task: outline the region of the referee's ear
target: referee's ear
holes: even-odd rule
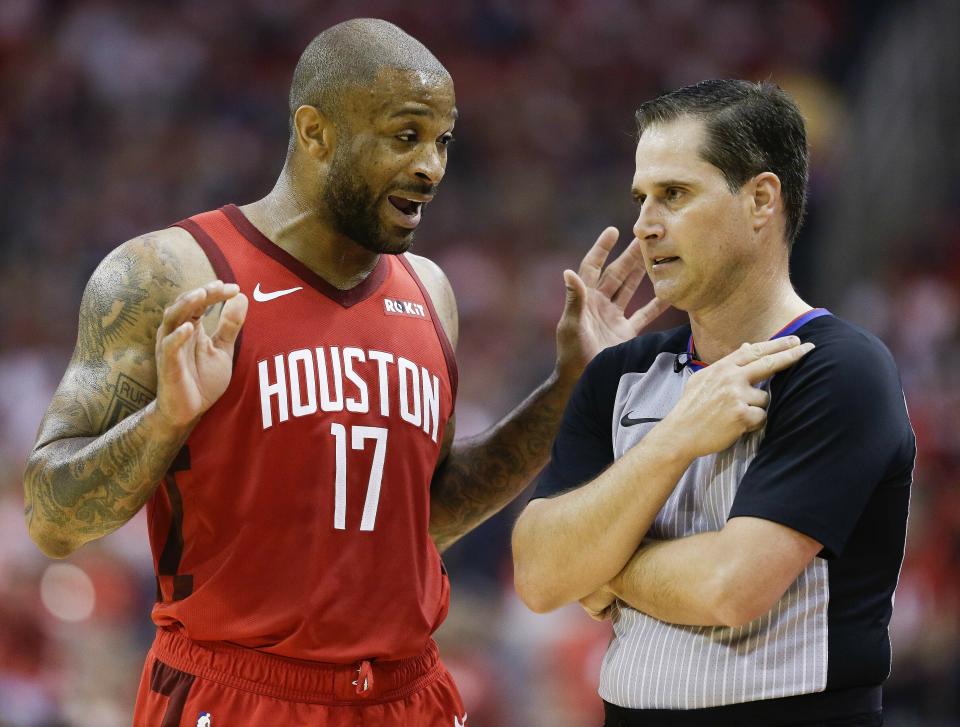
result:
[[[781,183],[777,175],[771,172],[763,172],[747,182],[745,190],[748,194],[749,212],[754,232],[758,232],[776,222],[778,218],[785,221],[785,212],[783,204]]]

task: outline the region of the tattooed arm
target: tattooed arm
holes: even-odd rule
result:
[[[453,442],[454,420],[448,422],[444,442],[447,454],[441,460],[431,484],[431,536],[441,552],[511,502],[531,481],[548,460],[550,448],[573,383],[555,373],[502,420],[482,434]]]
[[[198,287],[215,276],[208,262],[187,232],[175,227],[131,240],[108,255],[91,277],[81,303],[77,344],[66,372],[45,415],[24,475],[26,524],[32,539],[46,555],[63,558],[86,542],[107,535],[131,518],[151,495],[202,412],[217,399],[229,380],[233,341],[242,322],[246,302],[233,287],[217,282]],[[202,317],[209,306],[237,297],[224,308],[212,338],[206,333],[217,321]]]
[[[568,296],[557,330],[557,365],[550,377],[505,418],[481,435],[453,442],[454,421],[447,424],[440,461],[431,485],[431,536],[441,551],[510,503],[530,482],[548,460],[550,448],[572,388],[584,367],[600,350],[635,336],[667,307],[655,299],[628,318],[623,312],[645,275],[638,241],[634,240],[622,255],[604,269],[604,265],[619,236],[614,228],[606,228],[584,258],[577,274],[570,270],[563,272]],[[437,266],[424,259],[409,255],[432,297],[452,344],[456,344],[458,330],[456,304],[450,285]]]

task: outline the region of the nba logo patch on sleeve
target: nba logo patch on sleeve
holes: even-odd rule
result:
[[[196,724],[196,727],[212,727],[212,721],[211,716],[209,712],[204,711],[199,714]]]
[[[384,305],[384,312],[388,315],[399,315],[417,318],[425,320],[429,320],[425,304],[399,299],[386,297],[383,299]]]

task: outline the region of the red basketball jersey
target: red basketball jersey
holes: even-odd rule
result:
[[[148,506],[149,527],[159,594],[152,617],[159,626],[179,625],[195,641],[224,641],[288,657],[338,663],[372,659],[398,659],[420,654],[446,614],[450,587],[428,530],[430,484],[455,396],[457,373],[452,350],[428,295],[405,256],[384,255],[365,281],[349,291],[337,290],[260,233],[233,205],[179,222],[199,242],[221,280],[237,283],[251,302],[237,345],[232,378],[226,392],[201,419]]]

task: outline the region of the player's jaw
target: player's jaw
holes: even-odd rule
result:
[[[408,250],[413,243],[415,231],[420,222],[423,206],[431,200],[435,191],[435,185],[423,185],[399,187],[393,186],[378,195],[369,185],[359,178],[350,174],[333,173],[325,193],[325,205],[338,232],[373,253],[400,254]]]

